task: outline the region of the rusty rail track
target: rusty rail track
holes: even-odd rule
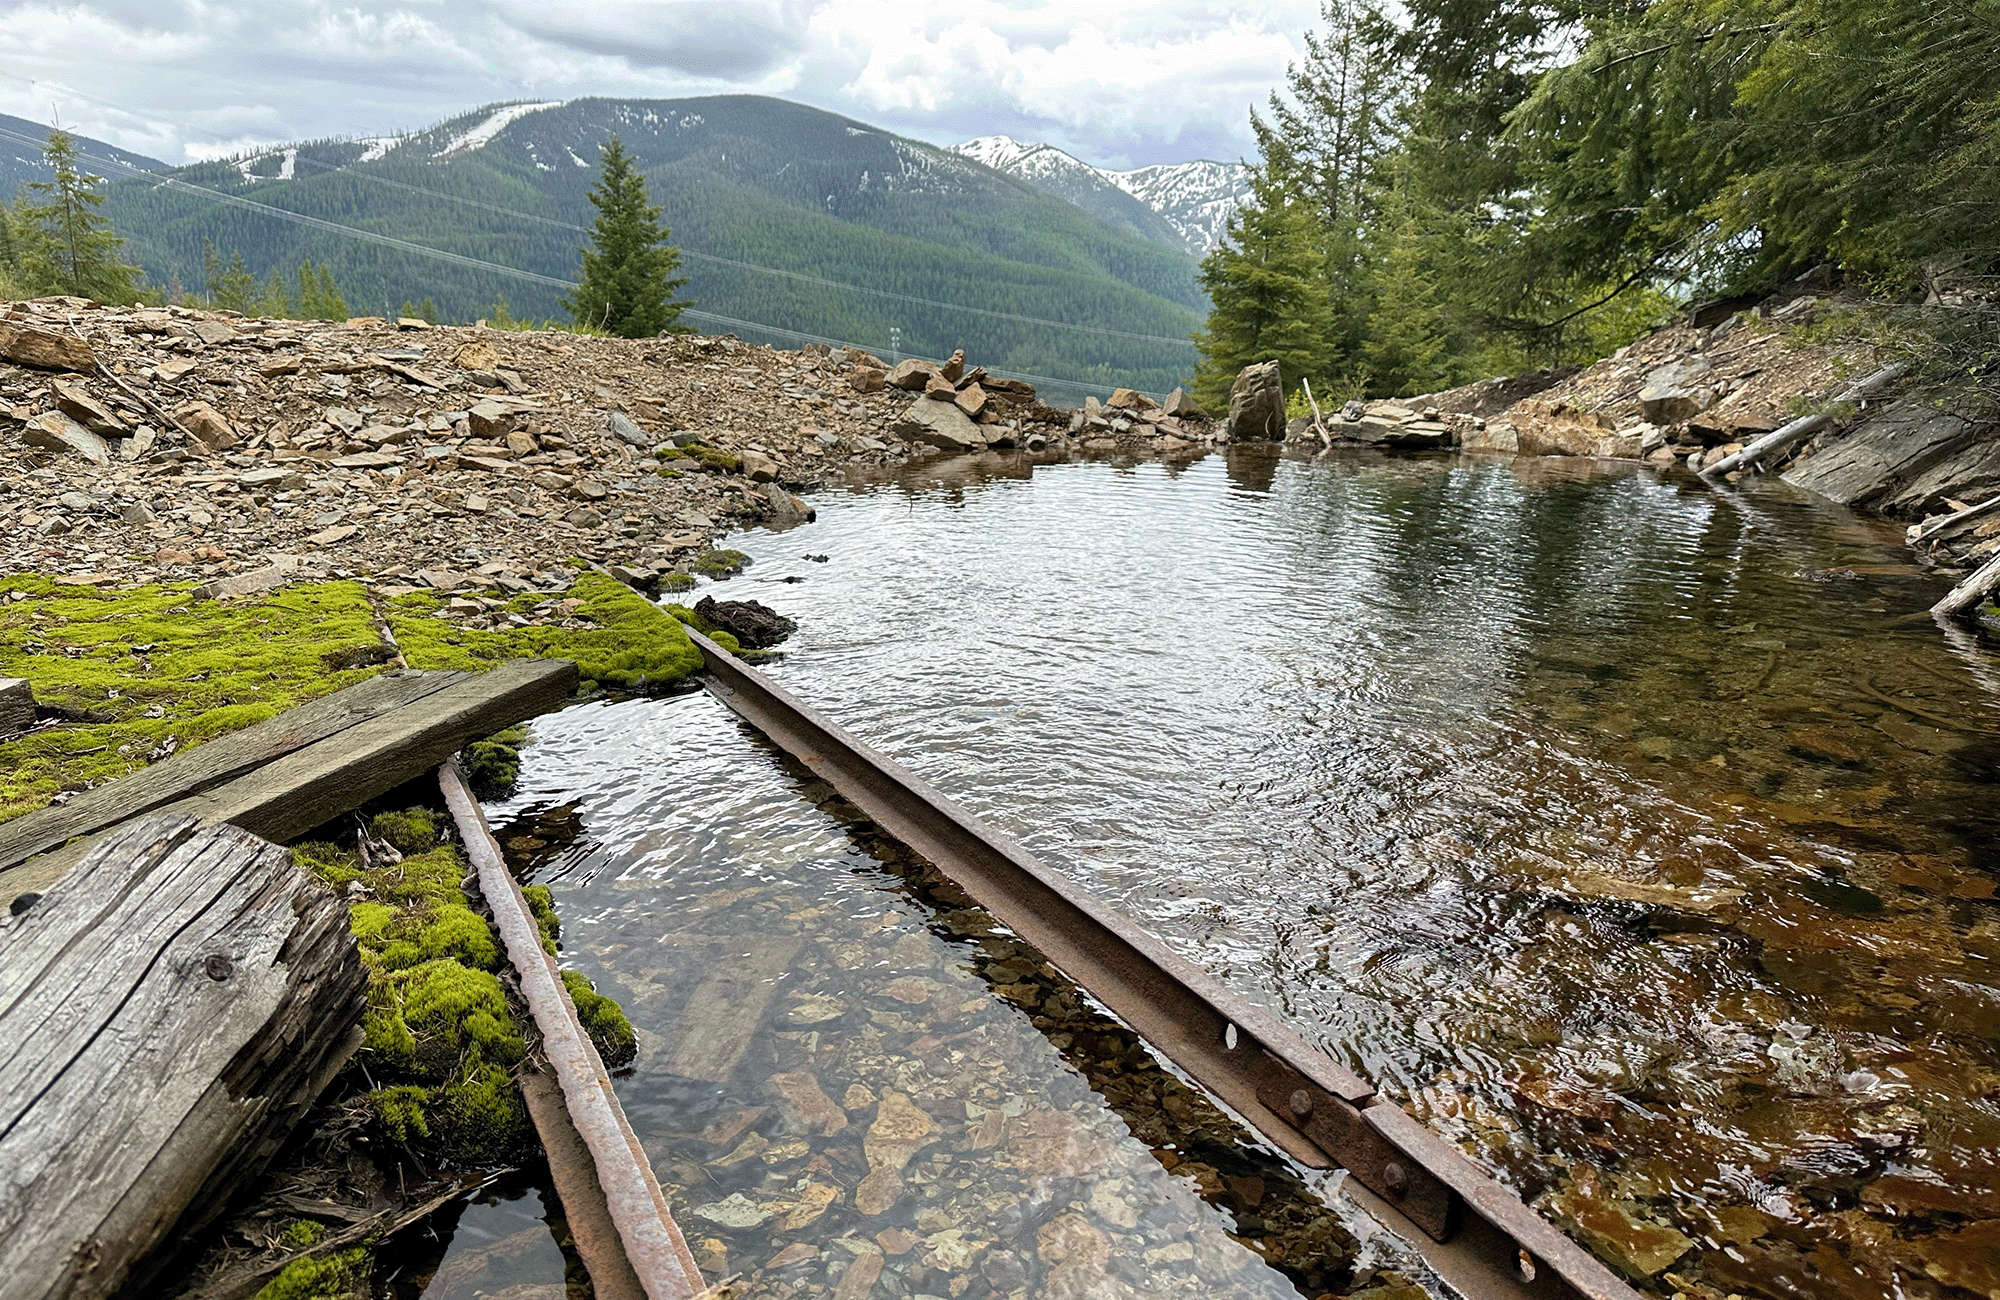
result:
[[[554,961],[542,947],[539,929],[454,758],[438,768],[439,782],[539,1033],[549,1072],[524,1079],[524,1093],[544,1144],[575,1242],[602,1300],[696,1300],[708,1292],[641,1146],[617,1100],[607,1071],[583,1028]]]
[[[1471,1300],[1637,1300],[1638,1293],[1461,1154],[1349,1071],[1070,879],[709,640],[690,630],[707,663],[701,680],[712,694],[866,813],[882,830],[915,850],[1244,1119],[1257,1133],[1304,1165],[1347,1170],[1346,1192],[1387,1227],[1404,1237],[1444,1281]]]

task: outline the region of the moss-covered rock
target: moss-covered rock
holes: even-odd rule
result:
[[[712,549],[701,556],[693,565],[695,573],[717,578],[732,576],[741,572],[752,562],[751,557],[741,551],[732,549]]]

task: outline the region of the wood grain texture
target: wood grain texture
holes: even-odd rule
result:
[[[31,812],[0,825],[0,871],[81,835],[87,835],[227,782],[297,749],[341,733],[364,721],[394,711],[465,679],[467,674],[406,672],[379,676],[287,711],[265,721],[176,754],[166,760],[81,794],[65,803]]]
[[[231,1195],[260,1172],[308,1109],[336,1054],[348,1050],[364,998],[364,976],[343,903],[292,863],[288,852],[233,826],[201,827],[193,816],[143,818],[112,829],[71,873],[20,914],[0,915],[0,1300],[85,1300],[142,1293],[167,1254],[221,1213]]]
[[[578,678],[575,664],[560,660],[522,659],[508,662],[482,674],[426,674],[423,678],[449,677],[440,687],[387,707],[376,697],[339,729],[233,771],[227,779],[152,807],[157,813],[194,815],[203,825],[230,823],[277,842],[287,842],[432,769],[465,744],[562,705],[574,691]],[[0,897],[40,888],[59,878],[92,847],[88,839],[51,849],[0,875]],[[104,786],[109,792],[151,770]],[[300,709],[269,720],[278,724]]]

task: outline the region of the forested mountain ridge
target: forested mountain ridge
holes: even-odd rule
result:
[[[352,309],[377,312],[428,295],[447,319],[482,317],[502,295],[516,316],[556,316],[559,287],[361,239],[340,229],[298,224],[265,210],[270,207],[554,279],[575,279],[599,145],[614,133],[625,142],[682,250],[701,328],[758,332],[713,321],[713,316],[888,349],[898,330],[902,352],[942,355],[961,345],[995,369],[1165,391],[1192,370],[1191,335],[1206,308],[1191,257],[1112,226],[966,157],[802,105],[752,95],[678,100],[587,99],[488,106],[411,135],[302,143],[111,183],[104,209],[151,278],[201,284],[204,242],[241,253],[258,278],[308,260],[330,264]]]
[[[1228,219],[1249,196],[1246,169],[1240,164],[1201,160],[1120,171],[1095,167],[1052,145],[1016,141],[1004,134],[977,138],[953,147],[952,151],[1019,179],[1045,193],[1068,200],[1110,224],[1199,256],[1222,240]]]
[[[52,171],[42,149],[51,127],[0,113],[0,198],[11,202],[22,181],[49,181]],[[86,136],[75,135],[78,146],[92,155],[108,159],[120,165],[115,169],[120,175],[133,171],[154,171],[166,169],[169,165],[156,159],[129,151]]]

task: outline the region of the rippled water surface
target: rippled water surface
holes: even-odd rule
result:
[[[772,674],[974,811],[1040,851],[1380,1085],[1649,1289],[1703,1296],[1993,1294],[2000,1285],[2000,926],[1993,902],[2000,679],[1980,647],[1914,618],[1942,589],[1911,569],[1894,530],[1776,487],[1724,493],[1631,467],[1562,460],[1341,457],[1311,461],[1232,452],[1178,468],[961,459],[818,495],[815,526],[734,540],[758,562],[715,595],[764,600],[802,623]],[[1393,1286],[1410,1267],[1239,1135],[1075,993],[894,851],[850,827],[831,792],[797,776],[708,699],[692,697],[576,708],[541,722],[511,814],[514,854],[557,889],[569,959],[625,1001],[642,1031],[641,1061],[620,1089],[711,1274],[741,1272],[771,1295],[1314,1295]]]

